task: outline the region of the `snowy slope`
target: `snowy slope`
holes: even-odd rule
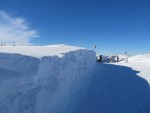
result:
[[[125,63],[124,61],[117,63],[105,64],[97,63],[97,65],[93,72],[93,75],[90,82],[89,82],[87,90],[83,91],[80,91],[80,94],[76,94],[76,98],[68,108],[62,113],[150,113],[150,78],[149,80],[150,74],[150,68],[149,55],[142,55],[138,56],[139,61],[137,60],[137,56],[133,57],[134,58],[129,58],[129,63]]]
[[[145,54],[143,55],[137,55],[129,58],[129,63],[124,63],[124,61],[120,62],[119,65],[123,65],[129,67],[130,67],[134,70],[135,70],[139,71],[138,75],[143,78],[146,79],[150,84],[150,54]]]
[[[60,113],[73,101],[76,92],[81,89],[85,89],[83,84],[86,84],[90,77],[91,70],[93,70],[95,63],[95,52],[87,50],[82,48],[64,45],[50,45],[48,46],[12,46],[14,47],[8,46],[4,46],[0,47],[0,106],[0,113]]]
[[[0,46],[0,52],[3,53],[16,53],[28,56],[32,56],[35,57],[40,58],[44,56],[50,56],[59,55],[59,54],[68,52],[77,50],[82,49],[86,49],[84,48],[72,46],[61,44],[56,44],[58,45],[54,45],[40,46]]]
[[[150,113],[150,85],[149,87],[150,79],[150,72],[149,65],[150,67],[149,55],[142,55],[136,56],[129,58],[129,63],[124,63],[124,61],[117,63],[106,64],[96,63],[96,56],[95,52],[83,48],[64,45],[59,45],[37,46],[4,46],[0,47],[0,113]]]
[[[130,61],[135,62],[142,62],[149,63],[150,61],[150,54],[145,54],[143,55],[137,55],[130,58]]]

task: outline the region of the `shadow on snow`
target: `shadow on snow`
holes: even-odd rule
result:
[[[120,66],[109,64],[97,64],[97,69],[95,69],[94,75],[93,73],[92,79],[86,91],[80,91],[80,94],[77,95],[75,101],[66,109],[65,113],[150,113],[150,88],[148,82],[144,79],[138,76],[137,75],[138,71],[132,70],[132,69],[128,67]]]

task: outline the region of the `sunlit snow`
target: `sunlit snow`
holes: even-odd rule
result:
[[[129,64],[122,61],[118,63],[100,63],[96,62],[96,54],[94,51],[79,47],[64,45],[60,44],[58,45],[36,46],[0,46],[0,113],[150,113],[150,54],[134,56],[129,58]]]

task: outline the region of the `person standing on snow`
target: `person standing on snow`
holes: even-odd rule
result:
[[[97,61],[101,63],[102,63],[102,55],[99,55]]]
[[[117,54],[116,59],[116,61],[119,62],[119,58]]]
[[[125,63],[128,63],[128,55],[126,51],[125,54]]]

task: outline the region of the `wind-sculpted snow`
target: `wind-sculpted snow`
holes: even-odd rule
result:
[[[81,86],[85,84],[84,81],[87,82],[91,74],[91,69],[92,71],[95,66],[95,61],[96,61],[95,57],[95,53],[91,51],[84,51],[80,50],[75,52],[70,52],[66,54],[62,57],[60,58],[56,56],[57,57],[43,57],[37,74],[37,83],[40,84],[41,89],[40,90],[37,96],[37,113],[43,113],[41,112],[48,113],[60,113],[66,109],[72,102],[76,96],[76,93],[81,89],[85,87]]]
[[[95,67],[95,63],[96,59],[95,56],[95,52],[87,50],[78,50],[66,53],[57,56],[48,56],[40,58],[40,59],[33,57],[26,56],[18,54],[12,54],[0,53],[0,113],[60,113],[66,109],[72,102],[76,96],[75,94],[81,89],[85,90],[87,88],[83,86],[89,81],[91,76],[91,72]]]

